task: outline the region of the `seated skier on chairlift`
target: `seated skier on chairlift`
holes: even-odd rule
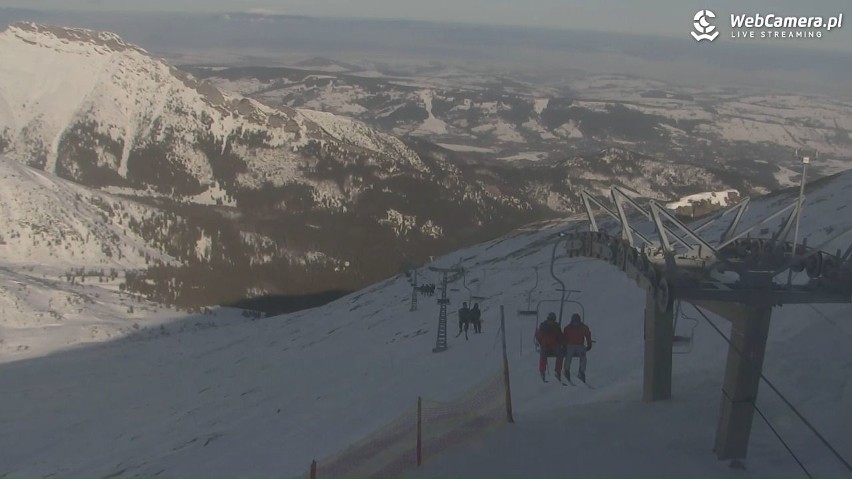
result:
[[[478,303],[474,303],[473,307],[470,311],[470,320],[474,328],[474,332],[478,334],[482,332],[482,328],[481,311]]]
[[[554,312],[548,314],[547,319],[538,326],[535,332],[535,341],[538,346],[540,351],[539,366],[539,370],[542,380],[546,382],[545,373],[547,369],[547,361],[549,357],[555,357],[555,375],[557,379],[561,380],[560,376],[562,368],[562,334]]]
[[[580,362],[578,376],[581,381],[586,382],[586,373],[587,360],[586,353],[592,348],[592,342],[590,330],[587,325],[584,324],[580,315],[575,313],[572,316],[570,323],[565,327],[562,335],[564,364],[563,368],[566,378],[570,383],[570,368],[573,357],[580,357]]]
[[[467,302],[463,302],[462,307],[458,310],[459,326],[459,331],[456,337],[460,336],[464,332],[466,341],[468,338],[468,332],[469,324],[471,320],[471,311],[468,306]]]

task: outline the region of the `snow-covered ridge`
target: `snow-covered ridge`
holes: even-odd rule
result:
[[[269,181],[280,184],[299,179],[292,164],[302,159],[298,151],[310,141],[329,142],[361,148],[376,156],[411,165],[420,164],[417,155],[396,138],[372,130],[353,121],[309,111],[270,107],[240,95],[221,91],[207,81],[200,81],[113,34],[88,30],[25,23],[12,25],[0,34],[0,152],[6,152],[38,168],[86,183],[91,182],[92,170],[113,170],[120,178],[130,178],[149,167],[141,164],[152,154],[161,157],[205,186],[223,179],[214,166],[215,155],[242,148],[248,171],[240,175],[238,181],[249,188]],[[263,150],[275,150],[275,165],[269,165]]]
[[[9,27],[9,32],[24,41],[52,48],[72,48],[76,44],[88,44],[109,49],[115,51],[120,51],[131,49],[143,53],[147,53],[144,49],[124,42],[118,35],[110,32],[99,32],[81,28],[59,27],[38,24],[33,22],[20,22]]]
[[[409,164],[422,169],[422,164],[417,154],[396,137],[372,129],[363,123],[359,121],[339,116],[329,113],[312,110],[298,109],[296,111],[318,126],[326,133],[337,140],[349,143],[364,149],[374,151],[388,151],[404,160]]]
[[[0,70],[4,87],[1,92],[5,102],[16,118],[0,118],[13,132],[36,126],[41,120],[44,134],[56,144],[69,123],[89,117],[99,122],[102,130],[113,140],[122,140],[127,147],[151,133],[156,121],[164,122],[187,133],[192,133],[190,128],[206,123],[206,130],[222,140],[239,128],[268,126],[272,117],[283,116],[280,112],[243,97],[223,93],[207,83],[200,83],[138,47],[127,44],[114,34],[28,23],[12,25],[0,35],[0,56],[5,66]],[[270,145],[281,145],[284,138],[290,139],[292,135],[274,135]],[[211,121],[203,122],[205,114]]]

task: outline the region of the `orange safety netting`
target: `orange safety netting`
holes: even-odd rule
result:
[[[465,444],[488,433],[506,422],[506,399],[503,373],[499,373],[472,388],[455,400],[447,402],[421,400],[421,426],[422,456],[425,463],[431,457]],[[415,404],[383,427],[340,452],[316,462],[316,478],[363,477],[391,477],[398,476],[417,466],[417,405]]]

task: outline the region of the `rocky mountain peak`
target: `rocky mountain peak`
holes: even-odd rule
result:
[[[131,50],[147,54],[144,49],[127,43],[116,34],[109,32],[102,32],[86,29],[47,25],[31,22],[21,22],[10,25],[3,34],[15,36],[22,41],[47,47],[60,48],[64,45],[69,45],[73,43],[79,45],[86,45],[115,52]]]

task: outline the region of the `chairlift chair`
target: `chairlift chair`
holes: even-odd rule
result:
[[[479,278],[474,278],[471,283],[477,282],[476,291],[476,295],[473,291],[468,284],[467,279],[467,272],[463,273],[463,286],[468,292],[468,302],[471,307],[474,302],[483,302],[488,298],[479,294],[482,284],[484,284],[486,275],[486,271],[483,269],[481,281]]]
[[[448,280],[447,291],[452,292],[460,292],[461,288],[458,286],[453,286],[457,284],[457,282],[456,284],[457,279],[448,278]]]
[[[674,312],[672,354],[687,354],[691,352],[693,348],[695,330],[698,324],[698,319],[686,315],[683,311],[681,301],[677,301]],[[678,324],[682,318],[690,323],[684,327],[682,323],[681,329],[687,333],[678,334]]]
[[[526,309],[522,309],[517,311],[518,317],[525,317],[536,316],[536,318],[538,314],[538,310],[532,308],[532,296],[533,292],[537,289],[539,282],[538,267],[534,267],[536,280],[533,288],[527,291],[527,305]]]
[[[462,307],[464,303],[467,303],[468,309],[472,309],[473,305],[474,304],[468,301],[459,301],[456,306],[456,310],[453,313],[455,318],[456,317],[457,317],[459,311]],[[465,331],[465,339],[468,339],[468,335]],[[455,337],[459,337],[462,333],[458,333]],[[469,326],[472,330],[472,323],[470,323]]]
[[[538,330],[540,319],[541,308],[544,303],[561,303],[560,312],[561,314],[565,304],[572,304],[577,306],[581,318],[581,322],[585,324],[585,312],[584,305],[579,301],[567,299],[562,300],[558,299],[551,300],[540,300],[537,304],[535,312],[536,318],[536,322],[535,329]],[[534,338],[535,347],[537,352],[541,350]],[[569,290],[569,292],[580,292],[575,290]],[[561,326],[561,317],[560,319],[560,328]]]

